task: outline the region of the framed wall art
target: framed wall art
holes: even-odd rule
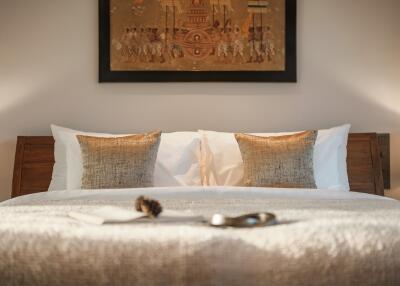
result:
[[[297,82],[296,65],[296,0],[99,0],[99,82],[180,82],[195,81],[266,82]]]

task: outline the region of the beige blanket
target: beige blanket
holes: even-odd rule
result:
[[[182,189],[160,188],[154,189],[54,192],[23,197],[0,204],[0,285],[74,285],[297,285],[400,285],[400,202],[363,194],[320,191],[235,188],[190,188]],[[195,213],[209,216],[214,213],[235,214],[258,211],[270,211],[276,214],[281,224],[271,227],[252,229],[219,229],[196,223],[138,223],[103,225],[99,226],[82,223],[67,217],[69,211],[89,211],[101,205],[113,205],[130,208],[138,194],[147,194],[160,200],[165,208],[177,210],[190,210]]]

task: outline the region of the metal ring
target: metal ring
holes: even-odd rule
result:
[[[277,222],[276,217],[274,214],[266,212],[261,212],[259,213],[253,213],[240,216],[236,217],[230,217],[224,216],[220,214],[216,214],[210,219],[209,225],[216,227],[233,227],[240,228],[261,227],[275,225]]]

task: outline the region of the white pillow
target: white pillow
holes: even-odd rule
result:
[[[198,130],[202,139],[202,164],[201,169],[203,185],[207,185],[236,186],[241,185],[243,176],[243,163],[239,147],[233,133],[228,133]],[[344,125],[342,126],[324,130],[319,130],[314,149],[314,174],[317,188],[324,189],[342,191],[350,191],[347,173],[347,165],[346,161],[347,155],[347,142],[350,125]],[[284,133],[253,133],[254,135],[263,136],[279,136],[297,133],[298,132],[286,132]]]
[[[201,186],[200,167],[200,145],[201,141],[198,132],[175,132],[173,133],[162,133],[161,140],[156,161],[154,177],[154,185],[158,187],[169,186]],[[58,190],[66,190],[81,189],[81,181],[83,170],[80,146],[75,135],[82,135],[102,137],[117,137],[129,135],[125,134],[116,135],[108,134],[83,132],[53,125],[51,127],[55,143],[55,164],[53,170],[52,179],[49,187],[49,191]]]

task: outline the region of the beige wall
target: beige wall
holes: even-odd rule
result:
[[[0,0],[0,200],[8,199],[10,192],[16,135],[50,135],[49,125],[53,123],[86,130],[114,132],[130,132],[154,129],[161,129],[165,131],[207,129],[246,131],[270,131],[324,128],[348,122],[353,124],[352,132],[365,131],[391,132],[392,136],[392,174],[394,187],[400,187],[400,0],[299,0],[298,16],[299,82],[295,84],[196,83],[184,84],[97,84],[97,0]]]

